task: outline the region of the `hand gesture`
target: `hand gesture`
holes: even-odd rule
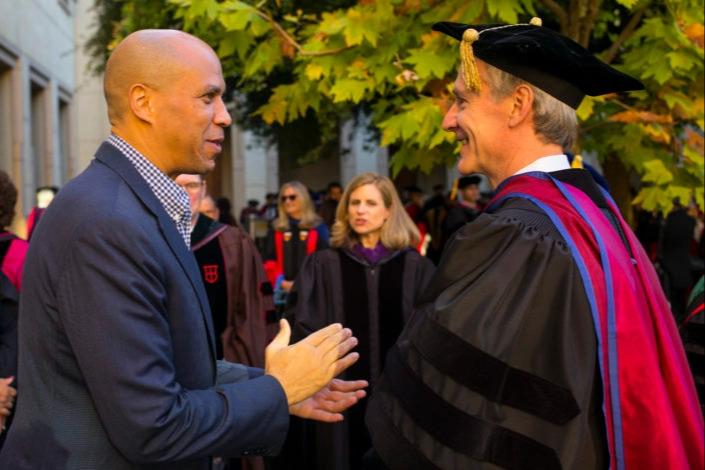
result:
[[[363,380],[353,381],[345,381],[338,379],[334,379],[308,399],[290,406],[290,413],[298,417],[312,419],[325,422],[337,422],[343,420],[343,415],[340,413],[353,405],[366,396],[364,388],[368,386],[368,382]]]
[[[333,324],[319,330],[297,343],[289,345],[291,331],[288,322],[282,318],[280,322],[280,331],[265,350],[265,373],[274,376],[281,384],[285,392],[290,406],[310,397],[317,392],[343,371],[357,361],[359,354],[348,352],[357,344],[357,340],[349,329],[345,329],[339,324]]]
[[[4,431],[6,417],[10,415],[13,407],[15,397],[17,393],[16,389],[9,385],[14,381],[14,377],[9,377],[7,378],[0,378],[0,432]]]

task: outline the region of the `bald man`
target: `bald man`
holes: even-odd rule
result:
[[[287,322],[266,350],[264,370],[216,361],[212,323],[206,294],[195,259],[189,249],[190,208],[188,194],[172,181],[180,173],[204,173],[212,169],[231,121],[222,98],[226,87],[215,51],[202,41],[179,31],[145,30],[131,34],[116,47],[106,66],[104,86],[112,132],[87,169],[62,189],[44,215],[26,259],[19,325],[20,346],[19,373],[23,378],[23,394],[17,405],[16,419],[0,456],[1,469],[208,469],[211,455],[239,457],[277,453],[287,432],[289,414],[329,421],[342,420],[340,412],[364,396],[364,382],[331,381],[358,358],[349,350],[357,343],[350,331],[334,324],[291,346]]]

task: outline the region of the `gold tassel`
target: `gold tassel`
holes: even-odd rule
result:
[[[573,160],[571,164],[571,168],[576,169],[583,169],[582,157],[579,155],[575,155]]]
[[[455,178],[455,179],[453,183],[452,188],[450,195],[450,201],[451,203],[455,201],[456,200],[457,190],[458,190],[459,178]]]
[[[463,75],[465,83],[468,89],[473,91],[480,92],[481,90],[481,84],[472,46],[472,44],[479,38],[479,34],[475,29],[469,28],[464,31],[460,45],[461,61],[463,69]]]

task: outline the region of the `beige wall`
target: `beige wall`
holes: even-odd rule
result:
[[[94,30],[94,16],[90,10],[93,0],[76,0],[75,35],[74,40],[77,45],[75,69],[76,82],[75,113],[76,125],[77,173],[83,170],[89,163],[98,147],[109,136],[110,128],[102,86],[102,74],[97,75],[88,69],[89,61],[83,49],[86,42]]]
[[[0,135],[3,141],[0,145],[0,167],[11,175],[20,194],[17,211],[20,216],[26,216],[33,205],[35,191],[38,186],[51,185],[62,186],[68,179],[75,160],[75,127],[73,118],[75,85],[74,74],[74,26],[75,0],[26,0],[22,1],[0,0]],[[22,220],[15,225],[22,226]]]

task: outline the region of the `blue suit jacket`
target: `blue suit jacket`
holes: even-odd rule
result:
[[[262,370],[229,365],[216,386],[214,342],[208,302],[195,259],[163,207],[129,161],[113,146],[104,142],[90,166],[57,194],[35,231],[26,260],[20,306],[20,345],[19,376],[22,380],[14,423],[0,457],[0,469],[55,469],[68,468],[117,469],[149,468],[190,469],[209,468],[209,455],[267,455],[279,451],[288,428],[289,413],[285,393],[276,379],[262,374]]]

